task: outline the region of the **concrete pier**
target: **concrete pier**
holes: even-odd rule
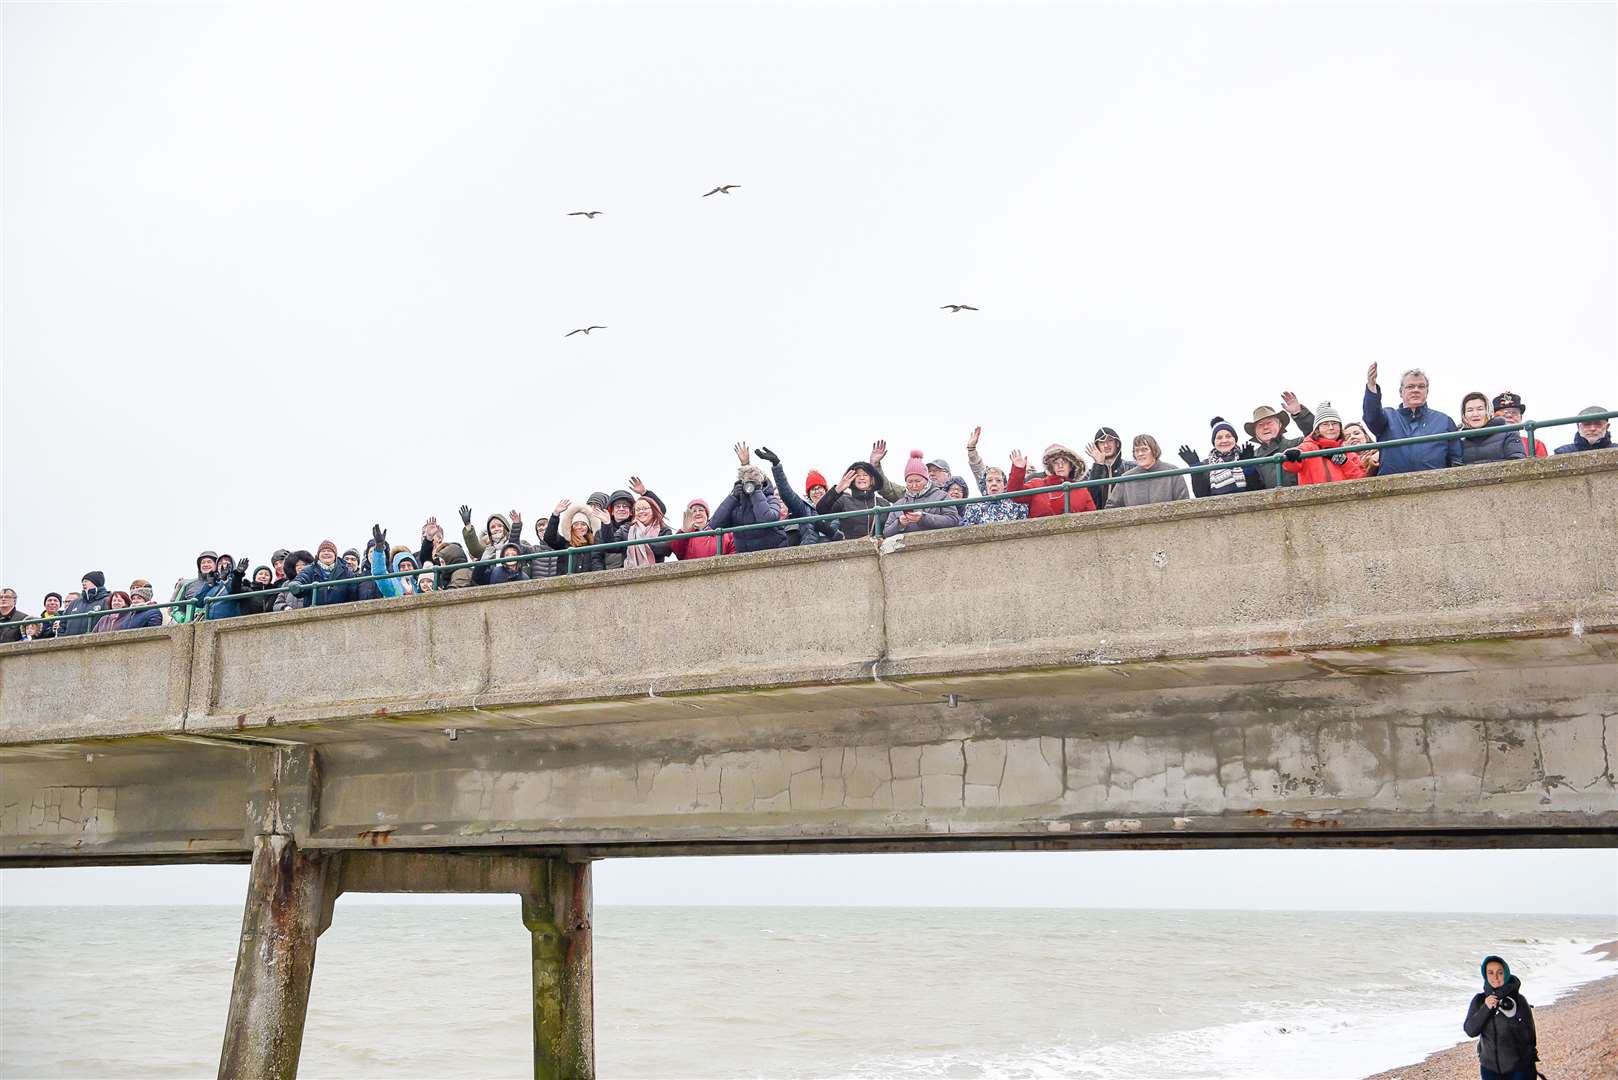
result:
[[[263,1078],[291,1080],[297,1073],[318,937],[330,925],[335,902],[345,892],[392,893],[513,893],[520,899],[521,915],[532,941],[533,1074],[537,1080],[589,1080],[594,1074],[590,865],[516,851],[461,854],[422,852],[312,852],[300,850],[289,836],[267,835],[256,839],[231,1003],[219,1069],[220,1079]]]

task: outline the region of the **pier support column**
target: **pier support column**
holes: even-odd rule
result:
[[[251,1077],[290,1080],[296,1077],[318,936],[329,922],[334,896],[328,886],[328,862],[321,854],[300,851],[289,835],[261,835],[256,838],[228,1018],[218,1074],[222,1080]]]
[[[593,1034],[593,981],[591,913],[592,909],[590,864],[547,859],[543,870],[544,889],[522,893],[522,918],[531,935],[534,1053],[535,1080],[590,1080],[595,1076]]]

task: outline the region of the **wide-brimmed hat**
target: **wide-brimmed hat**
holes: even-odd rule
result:
[[[1285,430],[1290,420],[1290,416],[1284,411],[1277,410],[1267,406],[1260,406],[1254,410],[1252,421],[1243,424],[1245,430],[1250,437],[1256,437],[1255,430],[1257,423],[1265,419],[1276,418],[1281,422],[1281,430]]]

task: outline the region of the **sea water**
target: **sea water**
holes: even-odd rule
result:
[[[640,907],[597,906],[594,921],[596,1047],[602,1077],[1354,1078],[1414,1060],[1463,1038],[1461,1020],[1485,952],[1505,954],[1536,1006],[1617,969],[1585,952],[1618,932],[1607,917],[1034,909]],[[239,907],[0,908],[0,1076],[13,1077],[213,1076],[216,1070],[241,920]],[[531,1075],[528,937],[513,900],[509,906],[378,906],[340,902],[333,925],[320,940],[302,1057],[301,1077],[518,1077]]]

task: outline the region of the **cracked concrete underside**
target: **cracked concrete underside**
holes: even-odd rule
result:
[[[1618,843],[1618,451],[931,534],[883,548],[854,543],[0,649],[0,862],[245,859],[257,834],[286,833],[306,847],[566,847],[579,855],[962,846],[1172,846],[1360,843],[1465,845]]]

